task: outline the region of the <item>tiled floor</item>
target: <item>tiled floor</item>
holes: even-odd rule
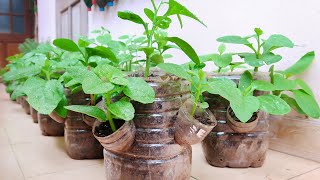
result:
[[[18,180],[22,179],[35,180],[72,180],[70,179],[85,180],[91,179],[98,180],[104,180],[103,160],[73,160],[69,158],[64,149],[64,139],[60,137],[46,137],[41,135],[38,125],[33,123],[30,116],[26,115],[20,105],[12,102],[4,91],[4,86],[0,84],[0,180]],[[200,145],[193,146],[193,153],[192,176],[200,180],[285,180],[289,179],[296,180],[320,180],[320,163],[315,162],[269,150],[266,162],[262,168],[237,169],[223,168],[216,168],[207,164],[205,160]]]

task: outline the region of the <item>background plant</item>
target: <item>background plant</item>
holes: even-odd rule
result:
[[[95,106],[89,106],[77,105],[65,106],[66,109],[89,115],[103,122],[108,121],[113,132],[117,130],[113,119],[121,119],[127,121],[132,120],[134,116],[134,108],[130,100],[133,100],[145,104],[153,102],[155,97],[155,93],[153,89],[141,78],[129,77],[127,79],[127,75],[119,69],[108,64],[103,64],[93,68],[91,72],[87,69],[82,69],[81,71],[77,71],[76,72],[74,68],[70,68],[66,71],[75,76],[76,81],[82,86],[84,93],[89,94],[100,95],[104,97],[106,110],[100,108]]]
[[[259,27],[254,29],[255,34],[247,36],[242,37],[237,35],[224,36],[217,39],[218,42],[243,45],[249,48],[252,52],[241,52],[233,53],[238,55],[244,59],[245,63],[253,67],[254,67],[254,71],[258,71],[259,67],[266,65],[271,65],[278,62],[282,59],[281,55],[275,53],[274,50],[281,48],[293,48],[294,46],[293,42],[288,38],[282,35],[278,34],[274,34],[270,36],[266,39],[262,39],[263,32]]]
[[[130,21],[143,26],[144,30],[144,34],[147,38],[147,46],[140,49],[146,54],[146,65],[144,77],[148,77],[149,75],[150,68],[153,62],[156,65],[163,62],[163,53],[169,49],[176,47],[169,44],[168,42],[171,42],[175,44],[191,59],[195,58],[195,61],[199,61],[199,57],[193,55],[195,54],[190,47],[190,45],[183,40],[177,37],[168,37],[156,36],[159,29],[165,30],[169,28],[172,21],[170,16],[176,16],[180,23],[182,28],[182,21],[181,16],[186,16],[195,20],[199,22],[204,25],[204,23],[198,19],[195,15],[178,2],[174,0],[165,1],[161,1],[157,6],[154,1],[155,0],[151,0],[153,10],[146,8],[144,10],[145,15],[147,16],[151,23],[148,23],[142,19],[139,15],[129,11],[122,11],[118,12],[118,16],[122,19]],[[164,5],[168,5],[168,9],[163,15],[159,15],[159,11]]]

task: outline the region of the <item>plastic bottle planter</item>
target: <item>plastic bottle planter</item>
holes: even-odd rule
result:
[[[96,0],[96,4],[99,6],[99,10],[102,11],[106,10],[105,9],[106,4],[107,6],[107,0]]]
[[[91,8],[93,4],[93,1],[91,0],[84,0],[84,2],[87,7],[87,11],[91,11]]]
[[[34,123],[38,123],[38,113],[31,105],[30,107],[30,113]]]
[[[240,133],[232,129],[227,121],[227,109],[229,105],[228,101],[221,97],[216,95],[211,95],[207,94],[205,98],[210,105],[210,109],[216,117],[218,123],[217,125],[202,142],[203,151],[205,156],[208,163],[214,166],[221,167],[243,168],[250,167],[261,167],[264,162],[269,143],[268,134],[268,130],[269,124],[267,116],[265,113],[259,113],[259,118],[256,125],[252,131]],[[234,76],[230,75],[225,77],[238,82],[241,76],[236,75]],[[257,95],[261,94],[261,91],[254,94]],[[265,78],[258,77],[255,79],[263,79]]]
[[[253,121],[245,123],[240,122],[233,118],[230,112],[231,112],[231,107],[229,106],[226,113],[227,120],[227,124],[228,124],[230,128],[236,132],[241,133],[247,133],[251,131],[257,126],[259,118],[262,113],[263,112],[258,112],[254,114],[255,118]]]
[[[46,115],[38,113],[38,122],[43,135],[46,136],[63,136],[64,134],[64,124],[58,123],[52,119],[49,115]]]
[[[28,97],[24,96],[22,98],[21,104],[25,112],[25,113],[29,115],[30,113],[30,106],[27,100],[27,98]]]
[[[210,110],[203,110],[201,111],[197,110],[196,112],[196,116],[203,119],[201,120],[204,122],[201,122],[197,119],[191,116],[190,111],[191,113],[193,103],[189,100],[187,100],[182,106],[179,110],[178,114],[177,119],[174,124],[175,132],[175,140],[180,144],[188,144],[192,145],[201,142],[211,131],[217,124],[217,122],[214,116]]]
[[[116,180],[120,179],[124,180],[139,179],[149,180],[153,179],[160,180],[176,179],[183,180],[190,179],[192,150],[190,144],[178,144],[175,140],[175,134],[174,123],[177,117],[178,111],[182,104],[189,96],[188,90],[189,86],[186,82],[159,72],[152,72],[147,82],[153,87],[156,93],[156,99],[154,103],[150,104],[142,104],[134,102],[135,112],[135,119],[131,121],[132,125],[128,122],[121,127],[115,134],[122,129],[126,129],[127,133],[134,133],[133,124],[135,127],[135,132],[134,141],[129,148],[112,148],[106,147],[104,150],[104,157],[106,172],[106,180]],[[125,133],[119,132],[124,135],[119,135],[118,138],[125,137]],[[134,75],[134,76],[143,77],[143,73]],[[116,138],[111,142],[117,142]],[[117,146],[123,146],[119,142]],[[127,135],[130,139],[132,136]],[[112,134],[109,136],[116,136]]]
[[[114,0],[107,0],[107,6],[111,7],[114,6]]]
[[[61,123],[65,123],[65,144],[68,155],[73,159],[96,159],[103,158],[103,148],[99,142],[95,138],[92,133],[92,126],[87,125],[83,120],[83,114],[71,111],[68,111],[66,119],[58,118],[51,115],[56,121]],[[74,93],[76,94],[71,94],[69,90],[65,88],[65,93],[68,100],[68,105],[83,105],[87,104],[90,100],[88,95],[86,95],[82,92]]]

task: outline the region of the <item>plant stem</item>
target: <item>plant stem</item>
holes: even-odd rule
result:
[[[154,0],[151,0],[155,13],[154,11],[154,15],[152,23],[152,28],[150,34],[148,31],[147,25],[145,25],[145,31],[147,35],[148,39],[148,48],[152,48],[152,40],[156,26],[155,25],[157,19],[157,15],[160,8],[162,4],[162,0],[160,3],[158,7],[156,7]],[[147,55],[146,60],[146,67],[144,75],[146,79],[149,75],[150,67],[150,57],[151,56]]]
[[[107,118],[109,122],[111,128],[114,133],[117,129],[113,121],[113,118],[111,113],[108,109],[107,112]],[[106,107],[108,107],[111,103],[111,101],[110,94],[107,94],[105,98],[106,98]]]
[[[258,72],[258,67],[254,67],[254,72]]]
[[[192,118],[195,114],[195,113],[197,106],[200,96],[200,91],[201,83],[197,89],[195,100],[194,105],[193,103],[192,113],[191,111]]]

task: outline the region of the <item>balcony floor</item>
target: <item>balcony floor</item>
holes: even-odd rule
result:
[[[104,175],[103,160],[73,160],[69,158],[64,149],[64,141],[63,137],[48,137],[42,136],[38,124],[34,124],[30,116],[25,114],[20,105],[11,101],[5,91],[5,87],[0,83],[0,180],[18,180],[22,179],[33,180],[68,180],[72,179],[83,180],[91,179],[98,180],[105,180]],[[263,167],[259,168],[238,169],[222,168],[216,168],[207,164],[204,158],[200,145],[194,145],[193,150],[192,179],[207,180],[284,180],[292,179],[293,180],[320,180],[320,163],[319,163],[270,150],[269,149],[266,161]]]

